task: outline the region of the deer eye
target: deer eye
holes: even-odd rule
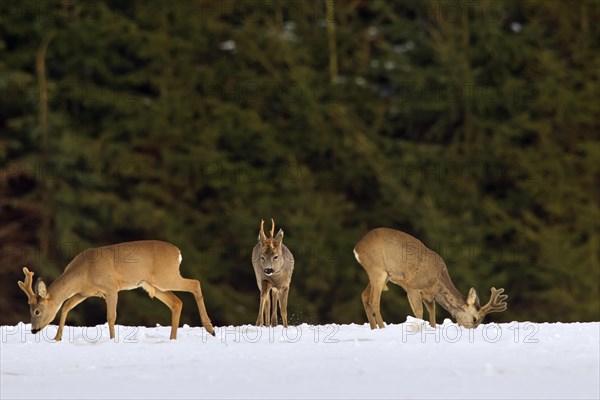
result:
[[[262,255],[260,259],[262,260],[260,261],[265,261],[265,257],[263,256]]]
[[[273,258],[273,260],[277,260],[278,259],[278,255],[275,255]]]
[[[36,316],[39,316],[41,313],[42,312],[38,309],[37,308],[34,312],[35,317]]]

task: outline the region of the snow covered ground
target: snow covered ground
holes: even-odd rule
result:
[[[527,322],[483,325],[474,330],[462,329],[448,320],[434,329],[410,317],[402,324],[388,325],[386,329],[371,331],[367,325],[301,325],[287,329],[244,326],[218,327],[216,337],[209,336],[202,328],[184,326],[179,329],[177,341],[169,341],[169,327],[150,328],[117,326],[117,339],[109,340],[107,326],[66,328],[61,343],[52,342],[57,326],[50,326],[36,336],[30,334],[30,325],[1,326],[0,398],[103,398],[436,398],[568,398],[600,398],[600,323],[536,324]]]

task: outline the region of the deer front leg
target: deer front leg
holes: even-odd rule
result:
[[[435,310],[435,301],[424,301],[426,307],[428,311],[430,322],[431,327],[436,327]]]
[[[271,323],[271,327],[276,327],[278,324],[278,316],[277,312],[279,300],[279,291],[275,288],[274,287],[271,291],[273,296],[272,301]]]
[[[107,305],[107,320],[109,327],[110,339],[115,339],[115,331],[114,327],[116,319],[117,313],[117,309],[118,295],[116,291],[112,293],[107,293],[105,298]]]
[[[54,340],[59,342],[62,338],[63,329],[66,322],[66,319],[69,312],[71,310],[87,298],[88,297],[78,294],[76,294],[67,300],[64,304],[62,308],[60,320],[58,329]]]
[[[265,308],[269,294],[270,296],[271,283],[267,281],[263,281],[261,285],[260,297],[259,302],[259,311],[256,323],[257,326],[262,326],[264,321],[264,320],[268,318],[268,312],[265,316]]]
[[[269,289],[268,293],[267,293],[265,301],[264,314],[264,325],[266,326],[270,326],[271,324],[271,295],[270,290],[272,289]]]
[[[284,328],[288,328],[287,313],[287,303],[288,299],[289,287],[284,287],[281,292],[281,294],[279,298],[280,304],[280,309],[282,320],[282,321]]]

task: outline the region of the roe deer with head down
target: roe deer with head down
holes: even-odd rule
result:
[[[490,301],[481,308],[476,290],[471,288],[466,299],[461,295],[452,282],[443,259],[436,253],[428,248],[419,240],[403,232],[385,228],[377,228],[366,234],[357,244],[354,249],[355,257],[367,272],[370,281],[362,295],[362,300],[371,329],[384,328],[384,323],[380,311],[380,299],[382,290],[387,290],[386,282],[390,281],[402,287],[407,293],[410,305],[416,317],[423,319],[423,302],[429,313],[430,325],[435,327],[435,302],[439,304],[453,316],[459,325],[468,328],[477,328],[487,313],[504,311],[507,307],[506,301],[507,295],[502,294],[504,290],[492,288]]]
[[[36,333],[53,321],[59,309],[63,306],[59,325],[55,340],[61,340],[63,330],[69,311],[89,297],[103,297],[107,304],[107,317],[111,339],[115,338],[114,325],[116,321],[118,292],[141,287],[147,291],[151,298],[155,296],[170,308],[172,314],[171,339],[176,339],[178,326],[183,303],[171,290],[193,292],[197,303],[202,324],[207,331],[214,336],[214,330],[205,308],[199,280],[182,278],[179,269],[182,258],[180,250],[175,246],[166,242],[149,240],[123,243],[103,247],[86,249],[80,253],[68,264],[63,273],[48,288],[40,277],[32,289],[33,272],[24,267],[25,281],[17,283],[27,296],[31,315],[32,333]]]
[[[256,323],[257,326],[267,325],[277,326],[278,321],[277,316],[277,307],[279,306],[284,327],[287,327],[287,306],[288,296],[294,265],[294,259],[292,254],[288,248],[282,243],[284,234],[281,228],[274,238],[275,224],[273,219],[271,219],[272,225],[270,233],[270,238],[267,238],[264,232],[264,220],[261,220],[258,242],[253,249],[252,256],[252,262],[256,277],[258,287],[260,291],[260,301],[258,317]],[[270,295],[271,291],[273,295],[271,311],[271,302]]]

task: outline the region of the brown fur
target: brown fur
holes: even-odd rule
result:
[[[87,249],[78,254],[67,266],[62,274],[47,289],[43,281],[37,284],[35,293],[31,288],[31,278],[34,274],[24,267],[25,282],[18,282],[20,287],[28,296],[32,321],[32,331],[36,333],[53,321],[58,311],[62,307],[60,322],[55,340],[61,340],[66,319],[70,310],[89,297],[103,297],[107,304],[107,317],[111,339],[115,337],[114,326],[116,318],[118,291],[143,287],[151,297],[156,297],[170,308],[172,314],[171,339],[176,339],[177,331],[183,302],[171,291],[186,291],[194,294],[204,328],[214,336],[214,330],[206,311],[199,280],[182,278],[179,270],[181,259],[181,253],[177,247],[167,242],[148,240],[122,243],[103,247]]]
[[[439,304],[453,316],[462,327],[473,328],[479,325],[487,313],[505,311],[507,295],[502,295],[503,289],[492,288],[491,300],[483,307],[479,307],[479,301],[475,289],[471,288],[466,301],[453,284],[443,259],[436,253],[428,248],[419,240],[403,232],[385,228],[377,228],[366,234],[357,244],[354,249],[355,256],[368,275],[370,281],[362,295],[362,300],[371,329],[384,328],[384,323],[380,313],[380,298],[388,280],[402,287],[407,293],[411,308],[417,318],[423,319],[423,302],[428,310],[431,326],[435,326],[435,302]]]

